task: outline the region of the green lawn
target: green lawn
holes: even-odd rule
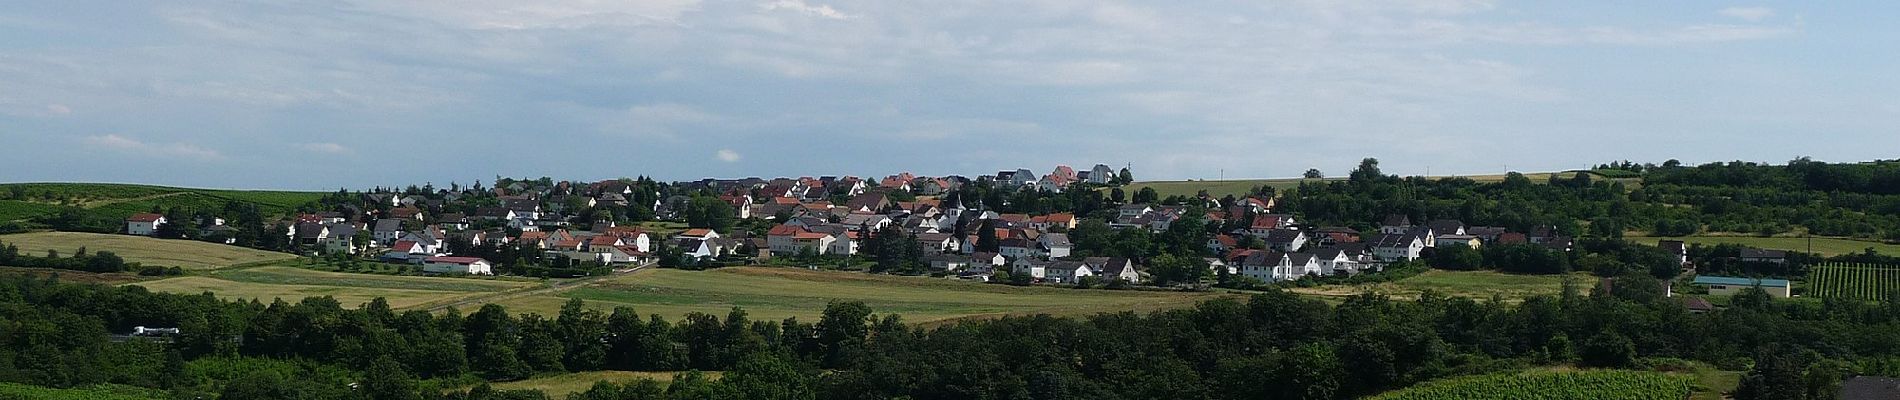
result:
[[[1626,239],[1640,243],[1653,245],[1662,240],[1680,240],[1686,243],[1697,243],[1708,245],[1731,243],[1760,248],[1804,252],[1809,248],[1809,239],[1800,237],[1709,236],[1668,237],[1632,236]],[[1882,254],[1891,255],[1900,255],[1900,245],[1841,238],[1815,237],[1812,242],[1814,252],[1827,256],[1861,252],[1870,247]]]
[[[531,389],[543,391],[550,399],[562,399],[573,393],[584,392],[593,386],[596,382],[605,381],[624,384],[642,379],[651,379],[664,384],[670,382],[677,372],[592,371],[562,374],[511,382],[493,383],[492,387],[499,390],[520,390]],[[715,371],[703,373],[710,378],[717,379],[722,373]]]
[[[206,276],[184,276],[131,284],[157,292],[189,294],[213,293],[221,299],[242,301],[255,299],[267,303],[277,298],[289,302],[296,302],[308,297],[332,296],[346,307],[357,307],[379,297],[385,298],[392,308],[401,309],[423,307],[490,295],[494,292],[478,292],[414,289],[404,289],[330,285],[260,283],[229,280]]]
[[[1569,276],[1583,292],[1596,283],[1595,278],[1584,273],[1576,273],[1569,275],[1534,275],[1510,274],[1493,271],[1463,271],[1429,270],[1416,276],[1393,282],[1362,285],[1333,285],[1292,289],[1297,293],[1319,296],[1342,297],[1374,292],[1403,297],[1414,297],[1427,290],[1454,296],[1488,299],[1495,295],[1508,300],[1518,300],[1539,295],[1556,295],[1561,293],[1565,278]]]
[[[676,318],[695,311],[723,316],[733,307],[743,307],[752,319],[769,321],[792,317],[814,322],[831,300],[863,301],[878,313],[901,313],[907,322],[929,322],[971,317],[1031,314],[1080,315],[1121,311],[1146,311],[1190,306],[1226,294],[1091,290],[1044,287],[1023,287],[965,282],[939,278],[886,276],[852,272],[814,271],[793,268],[737,267],[703,271],[652,269],[600,281],[560,292],[502,300],[511,310],[552,315],[569,298],[585,299],[591,308],[606,309],[622,306],[633,307],[637,312]]]
[[[294,259],[294,255],[205,242],[185,240],[170,240],[128,235],[69,232],[41,232],[21,234],[0,235],[0,242],[18,246],[24,254],[43,255],[48,249],[58,251],[61,256],[67,256],[84,246],[89,252],[110,251],[130,262],[136,262],[149,266],[179,267],[194,270],[214,269],[246,264]]]

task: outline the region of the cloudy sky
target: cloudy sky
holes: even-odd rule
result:
[[[1464,174],[1567,169],[1618,159],[1700,162],[1737,159],[1779,162],[1803,155],[1835,161],[1893,158],[1900,145],[1900,32],[1884,17],[1900,10],[1893,2],[1517,2],[1474,0],[1374,1],[1222,1],[492,0],[196,2],[68,0],[13,2],[0,14],[0,181],[107,181],[210,187],[318,189],[491,179],[497,175],[597,179],[644,174],[666,179],[837,174],[979,174],[1005,168],[1133,164],[1140,179],[1284,177],[1315,167],[1340,176],[1361,157],[1379,157],[1393,173]]]

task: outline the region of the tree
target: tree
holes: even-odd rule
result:
[[[1376,158],[1365,158],[1360,162],[1359,166],[1352,171],[1349,176],[1349,181],[1356,183],[1368,182],[1372,182],[1386,178],[1380,169],[1379,162]]]
[[[419,398],[416,389],[416,383],[408,370],[387,355],[383,355],[374,360],[365,372],[361,387],[362,392],[372,399],[379,400],[410,400]]]
[[[995,252],[999,251],[999,240],[996,234],[994,226],[994,220],[988,219],[984,219],[979,225],[977,233],[977,240],[975,246],[975,250],[979,252]]]
[[[1185,284],[1193,284],[1200,283],[1211,272],[1206,262],[1199,257],[1180,257],[1170,254],[1163,254],[1154,258],[1150,263],[1150,273],[1156,285]]]
[[[729,385],[744,399],[778,400],[807,400],[816,399],[818,394],[814,377],[801,369],[795,364],[768,353],[757,353],[740,362],[722,377],[722,383]]]
[[[868,323],[871,316],[871,309],[862,302],[833,302],[828,304],[816,328],[817,342],[821,351],[821,365],[825,368],[844,368],[854,365],[868,334]]]
[[[1607,368],[1617,368],[1630,366],[1634,363],[1635,353],[1634,345],[1628,337],[1611,330],[1604,330],[1584,342],[1579,354],[1581,364],[1585,366]]]
[[[1119,170],[1116,180],[1116,184],[1123,185],[1132,184],[1134,181],[1131,172],[1129,168],[1125,167]]]
[[[1160,199],[1158,194],[1152,187],[1142,187],[1133,195],[1132,203],[1139,204],[1150,204],[1158,202]]]
[[[728,232],[736,221],[736,212],[733,206],[715,197],[707,196],[697,196],[690,200],[685,210],[685,216],[690,227],[697,228],[707,228],[722,232]]]
[[[1320,170],[1316,169],[1309,169],[1303,174],[1303,178],[1308,179],[1323,179],[1325,176]]]
[[[1437,246],[1428,261],[1433,268],[1452,270],[1474,270],[1480,268],[1484,261],[1483,256],[1479,251],[1464,245]]]

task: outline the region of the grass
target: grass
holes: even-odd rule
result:
[[[500,302],[512,310],[552,315],[569,298],[585,299],[590,307],[603,310],[626,305],[643,314],[659,314],[673,319],[695,311],[723,316],[733,307],[743,307],[751,319],[771,321],[792,317],[814,322],[832,300],[863,301],[878,313],[899,313],[907,322],[920,323],[1017,314],[1086,315],[1106,312],[1155,310],[1185,307],[1227,294],[1088,290],[1042,287],[1022,287],[964,282],[938,278],[908,277],[770,267],[735,267],[704,271],[654,269],[602,280],[562,292],[510,299]]]
[[[99,273],[69,270],[44,268],[0,267],[0,275],[23,275],[42,279],[54,276],[63,282],[93,283],[97,284],[114,285],[139,281],[147,278],[130,272],[114,273]]]
[[[213,276],[220,279],[246,283],[290,285],[338,286],[383,289],[399,289],[467,292],[496,292],[529,287],[537,284],[529,282],[493,279],[449,277],[402,276],[318,271],[285,266],[268,266],[215,272]]]
[[[383,288],[327,285],[258,283],[229,280],[206,276],[185,276],[131,284],[144,287],[155,292],[194,294],[212,292],[221,299],[245,301],[254,299],[266,303],[278,298],[293,303],[308,297],[332,296],[346,307],[360,306],[378,297],[384,297],[392,308],[401,309],[421,307],[485,295],[489,293],[439,290]]]
[[[1494,296],[1514,301],[1540,295],[1560,295],[1566,277],[1572,278],[1581,291],[1586,291],[1595,282],[1595,278],[1583,273],[1568,275],[1536,275],[1510,274],[1493,271],[1463,271],[1429,270],[1416,276],[1396,281],[1363,285],[1332,285],[1291,289],[1296,293],[1329,297],[1343,297],[1373,292],[1402,297],[1415,297],[1427,290],[1447,295],[1483,299],[1488,299]]]
[[[639,228],[643,229],[654,235],[655,238],[667,238],[672,236],[676,233],[687,229],[687,224],[678,222],[654,221],[641,222],[636,224]]]
[[[48,204],[14,200],[0,200],[0,222],[23,220],[42,215],[51,214],[58,211],[58,206]]]
[[[499,390],[522,390],[529,389],[540,390],[552,399],[566,398],[570,394],[587,391],[597,382],[605,381],[621,384],[637,381],[641,379],[650,379],[664,384],[670,382],[677,372],[593,371],[587,372],[569,373],[535,378],[512,382],[494,383],[492,387]],[[717,379],[721,373],[716,372],[703,372],[710,378]]]
[[[1713,236],[1663,237],[1643,236],[1632,236],[1626,238],[1635,242],[1652,245],[1662,240],[1678,240],[1691,244],[1711,245],[1730,243],[1759,248],[1805,252],[1809,247],[1809,238],[1797,237]],[[1814,237],[1812,243],[1814,252],[1826,256],[1859,253],[1868,248],[1872,248],[1881,254],[1892,255],[1900,255],[1900,245],[1842,238]]]
[[[90,252],[110,251],[130,262],[135,262],[150,266],[180,267],[189,270],[202,270],[224,268],[239,265],[295,259],[294,255],[205,242],[185,240],[169,240],[127,235],[69,232],[41,232],[21,234],[0,235],[0,242],[16,245],[26,254],[42,255],[48,250],[57,250],[62,257],[70,255],[83,246]]]

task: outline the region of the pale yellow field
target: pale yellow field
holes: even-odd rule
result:
[[[62,256],[68,256],[83,246],[90,252],[110,251],[130,262],[135,262],[150,266],[179,267],[190,270],[201,270],[222,268],[238,265],[294,259],[296,255],[198,241],[158,239],[140,236],[71,232],[41,232],[21,234],[0,235],[0,242],[16,245],[24,254],[43,255],[48,250],[55,250]]]
[[[563,374],[511,382],[496,383],[491,386],[499,390],[515,390],[534,389],[542,391],[552,399],[562,399],[573,393],[583,392],[591,388],[596,382],[603,381],[624,384],[642,379],[651,379],[663,385],[673,380],[675,372],[594,371]],[[703,372],[708,378],[717,379],[722,372]]]
[[[332,296],[346,307],[357,307],[377,297],[384,297],[392,308],[401,309],[424,306],[463,299],[487,294],[480,292],[382,288],[241,282],[202,276],[184,276],[139,283],[127,284],[141,286],[156,292],[191,294],[211,292],[220,298],[230,300],[256,300],[267,303],[280,298],[288,302],[296,302],[306,297]]]

